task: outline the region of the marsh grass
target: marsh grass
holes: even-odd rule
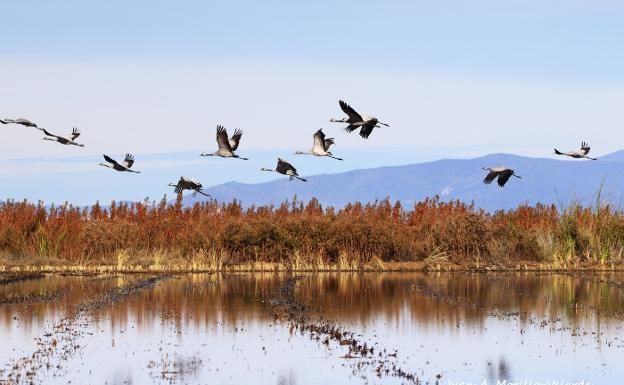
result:
[[[587,207],[574,203],[560,209],[546,205],[521,206],[516,209],[490,214],[457,201],[443,202],[436,198],[422,201],[409,210],[385,200],[369,204],[353,203],[341,209],[324,208],[315,199],[305,205],[295,200],[277,206],[244,208],[237,202],[220,204],[213,201],[182,208],[180,197],[174,204],[167,204],[166,198],[157,203],[113,203],[106,209],[97,204],[89,208],[79,208],[69,205],[47,208],[42,203],[12,202],[0,203],[0,264],[8,266],[80,266],[86,269],[96,266],[119,271],[145,270],[180,271],[266,270],[386,270],[407,263],[419,263],[426,268],[439,270],[459,266],[470,266],[478,269],[484,266],[524,266],[528,264],[568,268],[581,265],[618,266],[624,255],[624,212],[603,202],[599,192],[594,205]]]

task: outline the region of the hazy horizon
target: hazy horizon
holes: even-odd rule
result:
[[[533,159],[555,160],[565,162],[587,162],[556,156],[552,153],[545,156],[529,156],[513,153],[492,153],[486,154],[470,153],[470,149],[454,148],[454,153],[459,156],[444,157],[435,152],[420,152],[417,159],[413,156],[413,148],[399,147],[386,156],[382,165],[373,157],[367,159],[367,155],[380,155],[389,153],[387,148],[375,148],[364,154],[356,148],[346,149],[338,155],[346,157],[344,162],[304,155],[295,155],[286,149],[276,150],[250,150],[244,154],[251,157],[250,161],[231,159],[200,157],[198,152],[188,151],[136,155],[141,161],[141,174],[117,173],[97,165],[102,161],[101,155],[89,155],[69,157],[42,157],[0,160],[0,178],[12,180],[11,188],[20,198],[0,196],[0,200],[27,200],[33,203],[41,200],[45,203],[58,205],[66,202],[80,206],[93,204],[97,201],[104,204],[114,201],[142,201],[147,198],[158,201],[166,194],[172,200],[175,195],[172,188],[166,184],[176,182],[180,175],[179,170],[183,169],[188,172],[182,175],[201,181],[207,189],[231,182],[254,184],[282,180],[286,178],[275,174],[259,172],[260,167],[273,167],[278,155],[295,164],[303,177],[312,177],[327,174],[338,174],[350,171],[371,170],[382,167],[420,165],[445,160],[472,160],[500,155]],[[51,199],[46,199],[38,188],[40,184],[52,186],[44,192]],[[472,170],[481,173],[481,167],[505,165],[509,164],[491,164],[487,162]],[[291,184],[294,189],[308,187],[297,183]],[[575,191],[568,191],[566,199],[574,197]],[[532,170],[521,169],[516,171],[526,173]],[[473,182],[480,182],[480,177],[475,177]],[[63,180],[63,184],[56,184],[59,178]],[[71,195],[76,199],[66,199]],[[116,154],[120,159],[123,154]],[[233,172],[237,179],[232,179]],[[329,167],[331,172],[325,170]]]

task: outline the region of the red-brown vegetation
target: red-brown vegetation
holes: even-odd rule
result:
[[[553,206],[523,206],[513,210],[490,214],[459,202],[442,202],[437,199],[428,199],[408,209],[386,200],[372,204],[351,203],[342,209],[324,208],[315,199],[305,205],[299,202],[285,203],[278,207],[256,207],[245,209],[237,202],[226,204],[207,202],[183,209],[180,198],[175,204],[168,204],[164,198],[160,203],[113,203],[106,209],[97,204],[87,209],[69,205],[47,208],[41,203],[9,202],[0,204],[0,255],[13,264],[105,264],[155,262],[161,264],[186,262],[193,263],[211,256],[213,264],[223,265],[255,262],[308,263],[354,265],[376,261],[431,261],[435,263],[471,264],[482,263],[508,265],[525,262],[587,261],[612,264],[621,261],[624,248],[624,213],[607,207],[587,208],[575,206],[560,212]]]

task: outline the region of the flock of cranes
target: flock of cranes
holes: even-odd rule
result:
[[[515,170],[505,167],[496,167],[492,168],[486,167],[482,169],[489,171],[482,183],[489,184],[496,179],[499,186],[503,187],[512,176],[522,179],[521,177],[515,174]],[[555,155],[566,156],[573,158],[579,159],[581,158],[593,160],[597,160],[597,158],[593,158],[586,155],[590,152],[590,147],[587,143],[583,141],[579,150],[573,150],[566,152],[561,152],[555,148],[554,151]]]
[[[339,104],[341,109],[348,117],[340,119],[331,118],[329,122],[344,123],[348,125],[343,129],[349,133],[359,129],[359,134],[363,139],[368,139],[374,128],[385,126],[389,128],[388,124],[380,122],[377,118],[360,114],[347,103],[340,99]],[[227,129],[219,124],[216,131],[216,140],[218,148],[214,153],[201,153],[200,156],[213,156],[249,160],[249,158],[242,157],[235,153],[239,146],[243,133],[241,129],[236,129],[231,137],[228,137]],[[0,124],[15,124],[40,129],[45,135],[42,140],[54,141],[64,145],[71,145],[84,147],[84,145],[75,141],[81,134],[77,127],[73,127],[72,131],[67,137],[54,134],[27,119],[19,118],[17,119],[0,119]],[[308,151],[296,151],[294,155],[311,155],[321,157],[327,157],[341,161],[344,159],[334,156],[329,150],[331,146],[335,144],[334,138],[327,138],[323,131],[320,129],[313,134],[313,147]],[[482,182],[490,185],[495,179],[500,187],[504,187],[511,177],[520,178],[512,168],[500,167],[483,167],[488,172]],[[103,153],[104,162],[98,165],[121,172],[138,173],[141,172],[131,169],[135,161],[134,156],[128,153],[121,163]],[[205,196],[211,196],[204,192],[202,184],[190,178],[182,176],[177,183],[169,183],[176,193],[181,193],[185,190],[193,191],[193,195],[199,193]],[[307,182],[305,178],[300,177],[295,167],[290,163],[278,157],[275,169],[261,168],[261,171],[274,172],[288,176],[290,180],[296,179]],[[580,149],[566,152],[561,152],[556,149],[554,154],[579,159],[586,159],[597,160],[588,156],[590,148],[586,142],[582,142]]]

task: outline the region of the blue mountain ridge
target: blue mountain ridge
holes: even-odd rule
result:
[[[286,176],[267,183],[249,184],[231,182],[207,188],[206,191],[219,201],[229,202],[236,199],[246,207],[253,205],[277,205],[296,196],[299,201],[306,202],[316,197],[322,205],[338,207],[357,201],[365,203],[388,198],[392,201],[399,201],[407,208],[428,197],[439,196],[441,200],[446,201],[458,199],[489,211],[514,208],[522,204],[544,203],[565,206],[575,202],[587,205],[594,204],[599,191],[602,200],[619,206],[624,195],[624,150],[601,157],[598,161],[584,160],[568,160],[561,158],[534,158],[505,154],[493,154],[472,159],[447,159],[424,163],[357,170],[342,173],[307,176],[308,182],[290,181]],[[513,168],[522,179],[512,178],[503,189],[496,184],[486,185],[481,181],[486,173],[481,167],[504,165]],[[187,195],[182,203],[189,205],[209,198]]]

